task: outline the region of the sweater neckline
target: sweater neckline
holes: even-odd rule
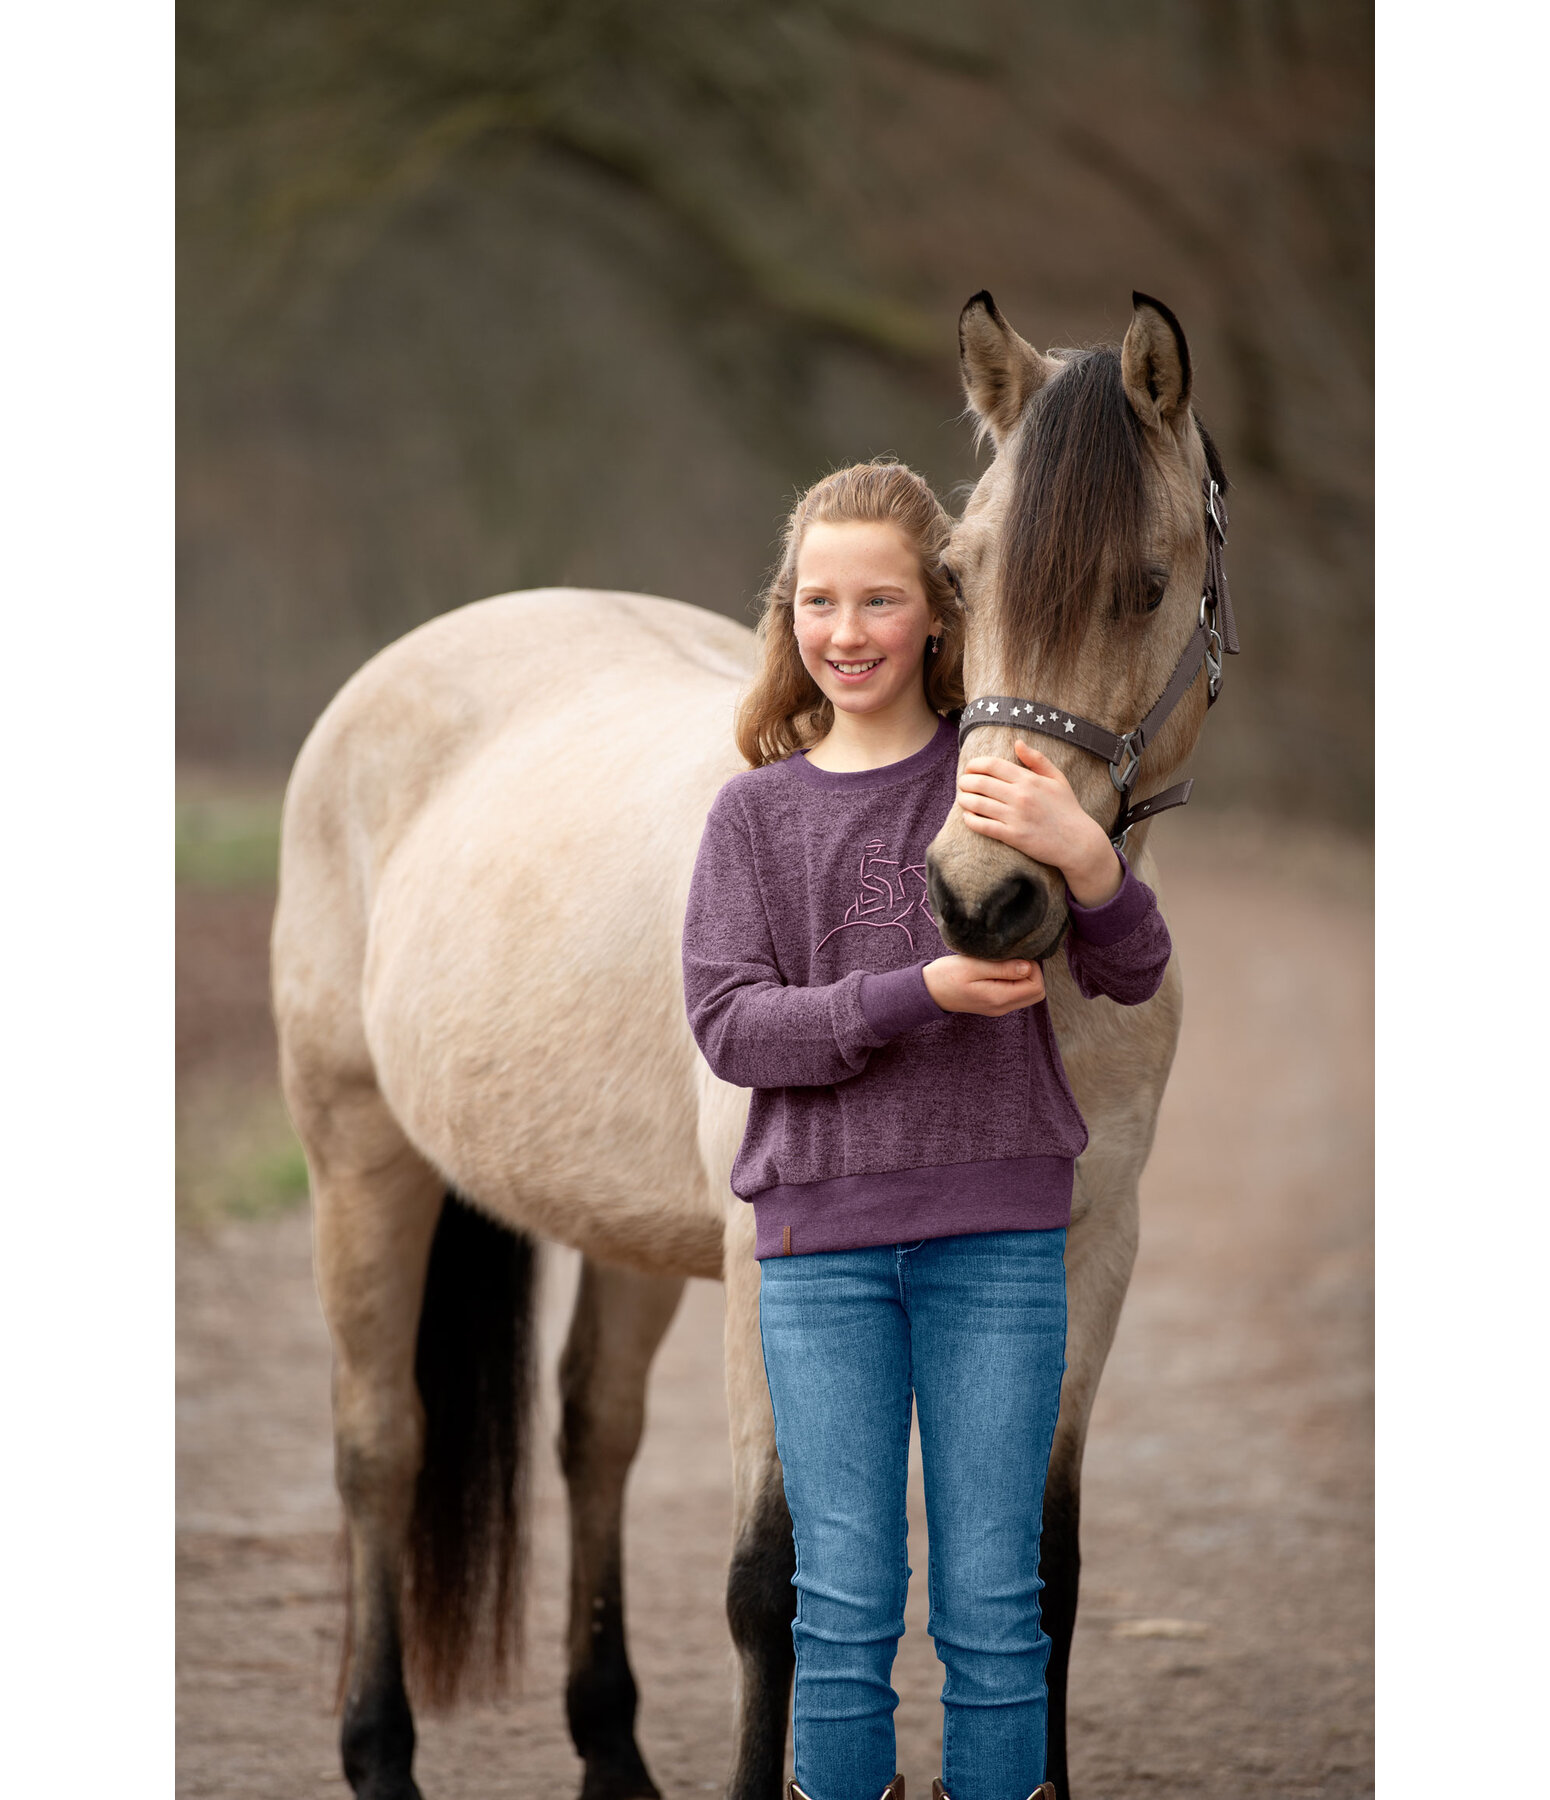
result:
[[[829,771],[812,765],[804,751],[794,752],[784,760],[784,766],[797,778],[814,787],[855,792],[867,791],[907,783],[924,773],[957,746],[958,736],[956,727],[950,718],[939,719],[935,734],[922,749],[901,760],[872,769],[860,771]]]

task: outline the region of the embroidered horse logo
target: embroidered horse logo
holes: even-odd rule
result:
[[[885,854],[886,846],[880,838],[867,842],[859,866],[858,893],[847,908],[842,921],[820,939],[814,953],[839,932],[858,927],[902,930],[913,950],[916,942],[908,921],[922,919],[935,926],[928,902],[925,864],[903,864]]]

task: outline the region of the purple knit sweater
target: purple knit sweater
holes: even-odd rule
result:
[[[900,762],[858,774],[821,771],[800,754],[731,778],[711,805],[691,884],[683,938],[684,992],[692,1031],[710,1067],[724,1081],[753,1090],[746,1129],[732,1172],[732,1188],[755,1207],[758,1257],[835,1250],[975,1232],[1059,1227],[1069,1221],[1074,1162],[1087,1140],[1043,1002],[998,1019],[942,1011],[925,988],[923,965],[946,953],[926,896],[925,853],[956,798],[957,730],[945,719],[926,748]],[[1153,894],[1127,867],[1118,893],[1096,909],[1071,906],[1064,951],[1080,992],[1135,1005],[1157,992],[1172,948]]]

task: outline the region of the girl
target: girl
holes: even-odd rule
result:
[[[942,1792],[956,1800],[1044,1800],[1047,1638],[1040,1627],[1038,1557],[1043,1491],[1065,1362],[1064,1243],[1075,1161],[1087,1137],[1059,1061],[1037,964],[947,955],[927,903],[925,851],[957,800],[969,825],[1063,871],[1071,910],[1065,952],[1080,990],[1135,1004],[1157,991],[1171,947],[1155,903],[1046,757],[1019,741],[1017,762],[977,757],[956,780],[964,612],[942,560],[951,524],[925,481],[900,464],[846,468],[813,486],[794,509],[759,628],[763,662],[737,717],[738,744],[751,767],[723,786],[710,810],[690,890],[683,949],[687,1010],[698,1045],[718,1077],[754,1091],[731,1185],[755,1209],[762,1343],[796,1551],[795,1800],[904,1800],[895,1760],[891,1669],[905,1617],[907,1456],[912,1398],[920,1426],[928,1520],[931,1637],[945,1670]]]

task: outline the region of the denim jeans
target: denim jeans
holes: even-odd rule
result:
[[[891,1671],[903,1625],[907,1582],[906,1482],[912,1393],[920,1428],[929,1537],[929,1629],[944,1670],[943,1781],[952,1800],[1025,1800],[1044,1778],[1049,1642],[1040,1623],[1038,1563],[1043,1494],[1064,1368],[1066,1313],[1063,1229],[963,1235],[909,1244],[766,1259],[761,1265],[760,1328],[796,1549],[795,1775],[811,1800],[877,1800],[897,1770]]]

